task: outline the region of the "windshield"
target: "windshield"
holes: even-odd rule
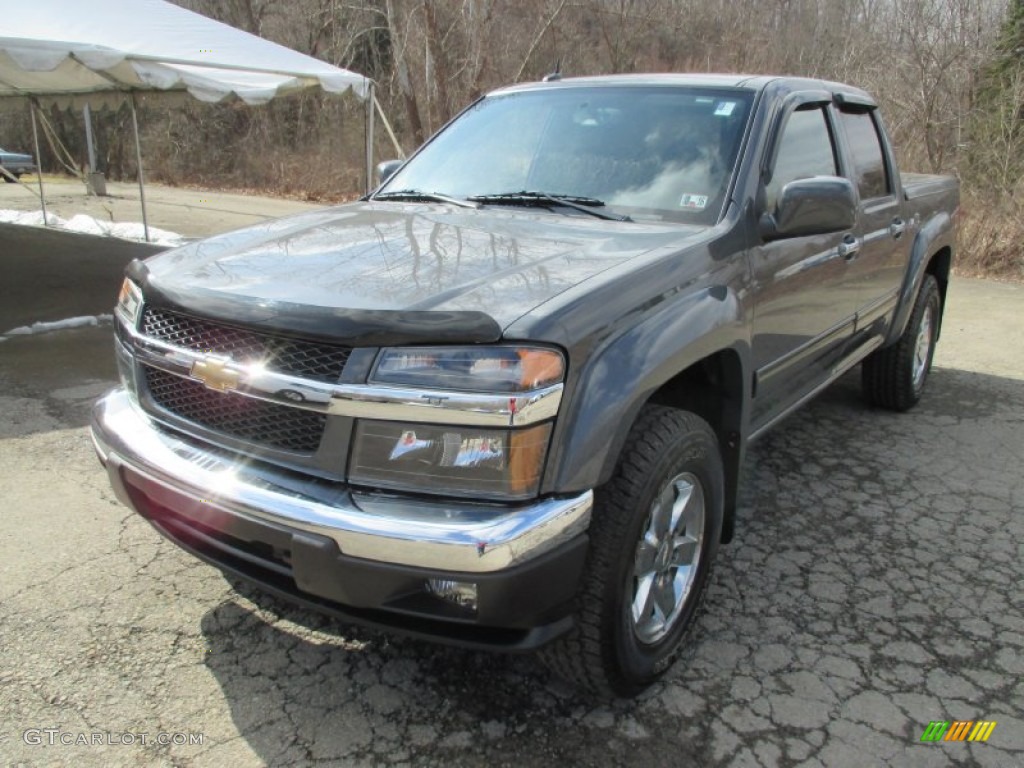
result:
[[[426,146],[379,191],[413,190],[463,198],[528,191],[593,199],[604,202],[608,209],[638,220],[654,219],[713,224],[720,215],[753,98],[752,90],[654,86],[596,87],[578,86],[554,88],[490,96],[475,104]]]

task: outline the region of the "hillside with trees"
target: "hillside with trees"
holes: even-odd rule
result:
[[[375,79],[378,98],[406,152],[413,149],[477,96],[503,84],[540,78],[558,65],[565,76],[625,72],[699,71],[795,74],[850,82],[871,91],[881,103],[903,169],[957,174],[963,182],[961,272],[1024,278],[1024,219],[1020,204],[1024,140],[1024,0],[522,0],[177,0],[181,5]],[[148,178],[166,183],[267,191],[323,201],[352,198],[363,186],[363,110],[355,100],[307,93],[253,109],[240,104],[207,105],[162,97],[147,97],[142,117]],[[135,176],[127,109],[96,115],[101,168],[112,178]],[[31,137],[25,105],[8,102],[0,107],[6,143],[27,146]],[[50,110],[51,123],[75,157],[85,158],[80,115]],[[377,133],[377,159],[396,154],[384,130]],[[57,171],[57,162],[46,149],[43,167]]]

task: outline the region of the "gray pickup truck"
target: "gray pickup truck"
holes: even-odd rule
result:
[[[739,471],[746,445],[858,363],[869,402],[902,412],[921,398],[939,331],[953,252],[958,186],[951,178],[900,174],[874,101],[860,89],[836,83],[776,77],[653,75],[569,79],[503,88],[476,101],[403,164],[382,164],[382,185],[358,202],[274,221],[194,243],[130,265],[116,308],[116,355],[123,384],[95,406],[93,437],[117,495],[176,544],[230,574],[309,607],[352,621],[472,648],[532,650],[563,676],[592,691],[630,696],[668,669],[693,624],[718,546],[733,536]]]

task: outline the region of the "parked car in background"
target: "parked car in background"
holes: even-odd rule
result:
[[[36,167],[34,159],[31,155],[12,152],[0,148],[0,164],[6,173],[2,173],[5,182],[12,183],[26,173],[32,173],[36,172]]]

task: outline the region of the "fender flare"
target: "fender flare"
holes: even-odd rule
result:
[[[953,251],[953,214],[943,211],[930,218],[918,231],[912,246],[907,270],[900,291],[896,312],[885,342],[885,346],[895,343],[903,334],[925,275],[932,257],[945,247]]]
[[[596,488],[610,478],[622,452],[628,432],[643,406],[662,385],[699,361],[727,349],[735,352],[739,360],[744,390],[749,379],[750,353],[744,320],[744,301],[726,286],[716,285],[695,292],[673,302],[620,335],[608,338],[601,349],[592,354],[573,386],[567,409],[559,418],[558,434],[552,443],[560,447],[552,468],[551,489]],[[745,442],[749,398],[743,391],[737,443],[741,450]],[[618,396],[625,391],[630,397]]]

